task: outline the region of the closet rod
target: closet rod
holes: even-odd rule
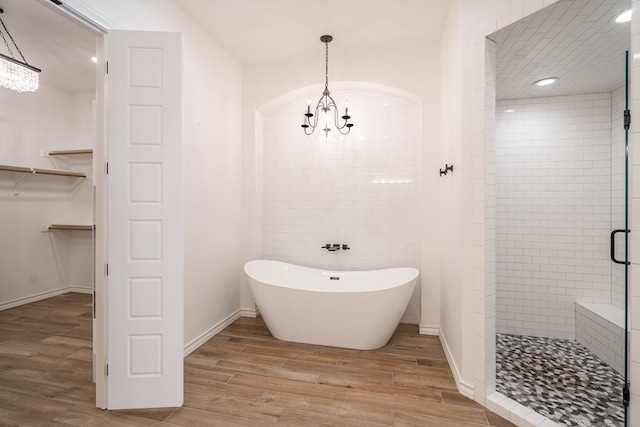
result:
[[[39,174],[51,175],[71,177],[82,178],[87,178],[85,173],[61,170],[46,169],[25,167],[16,166],[0,165],[0,171],[18,172],[22,173]]]
[[[93,154],[93,150],[91,149],[76,149],[74,150],[63,150],[49,151],[48,154],[50,156],[57,156],[74,155],[89,154]]]
[[[57,230],[80,231],[90,231],[94,229],[94,225],[83,225],[61,224],[52,224],[47,226],[47,230]]]

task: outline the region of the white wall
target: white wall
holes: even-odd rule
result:
[[[293,125],[306,109],[307,97],[299,97],[264,116],[264,235],[264,257],[310,267],[335,270],[368,270],[395,267],[420,267],[420,211],[421,145],[420,106],[418,101],[371,89],[335,90],[331,93],[338,103],[348,100],[350,113],[355,124],[350,134],[339,139],[332,135],[327,138],[319,128],[314,135],[306,136],[300,127]],[[420,317],[420,286],[419,282],[401,322],[418,324]],[[331,252],[320,247],[326,243],[348,244],[350,249]],[[314,104],[317,93],[313,93]]]
[[[410,46],[374,51],[343,52],[339,48],[340,40],[335,39],[330,49],[329,83],[347,81],[380,84],[411,93],[418,97],[422,104],[421,120],[422,124],[422,208],[420,214],[421,236],[421,250],[422,310],[420,323],[423,331],[436,332],[439,324],[437,245],[438,225],[438,206],[432,201],[437,198],[439,118],[439,54],[437,46]],[[244,261],[263,257],[262,226],[262,176],[263,148],[261,132],[256,137],[256,127],[262,126],[262,115],[275,108],[267,104],[285,95],[322,82],[324,66],[324,47],[319,40],[317,49],[290,60],[247,67],[243,71],[243,257]],[[245,280],[241,307],[249,313],[254,309],[254,302]],[[290,123],[293,129],[301,130],[297,118]],[[316,97],[322,91],[319,87]]]
[[[183,132],[185,287],[184,293],[185,315],[185,345],[205,336],[226,320],[237,314],[240,306],[239,282],[241,274],[240,253],[241,218],[240,203],[241,186],[240,135],[241,70],[239,64],[170,0],[76,0],[83,6],[111,21],[116,29],[179,32],[183,32],[183,111],[184,117]]]
[[[494,295],[485,292],[485,275],[494,274],[485,268],[485,226],[490,226],[491,217],[486,219],[484,177],[484,128],[491,132],[491,123],[485,124],[484,107],[491,94],[485,94],[484,37],[478,36],[477,29],[483,26],[496,28],[498,23],[529,10],[542,7],[546,0],[453,0],[440,47],[442,54],[442,89],[441,114],[445,119],[441,124],[443,134],[440,161],[455,165],[458,172],[442,180],[440,204],[446,214],[440,227],[445,231],[460,230],[459,235],[441,234],[439,245],[447,253],[440,258],[441,287],[442,339],[461,391],[483,404],[485,399],[485,371],[492,361],[485,360],[485,347],[495,338],[484,333],[491,319],[485,311]]]
[[[91,232],[41,232],[41,224],[78,218],[73,211],[89,210],[87,220],[91,220],[91,157],[87,156],[72,161],[41,156],[42,151],[92,147],[92,105],[93,93],[71,94],[46,85],[41,85],[36,93],[20,93],[2,88],[0,100],[0,163],[17,166],[68,169],[88,173],[89,178],[84,179],[0,172],[0,198],[2,205],[0,220],[4,245],[0,249],[0,309],[67,291],[90,291],[92,285]],[[19,183],[16,196],[14,193],[16,178]]]
[[[453,1],[441,42],[441,101],[442,107],[441,130],[440,165],[450,164],[454,165],[454,173],[439,178],[439,199],[437,203],[440,211],[439,221],[441,228],[438,238],[441,247],[438,261],[440,268],[440,332],[441,340],[459,388],[471,388],[462,377],[462,334],[461,328],[463,319],[462,306],[464,275],[469,255],[459,251],[464,248],[461,243],[461,175],[464,170],[460,156],[460,141],[462,128],[461,103],[461,71],[462,57],[460,53],[462,40],[461,35],[459,2]]]

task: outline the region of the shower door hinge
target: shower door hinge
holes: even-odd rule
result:
[[[109,62],[107,61],[106,60],[105,65],[106,74],[108,74],[109,70]]]
[[[630,401],[630,392],[629,383],[627,383],[623,388],[623,404],[625,407],[629,407]]]
[[[630,110],[629,111],[628,109],[624,111],[624,129],[627,130],[630,128],[631,119]]]
[[[105,275],[108,276],[109,272],[108,264],[109,263],[105,264]]]
[[[109,372],[108,365],[107,363],[105,366],[105,375],[108,376]]]

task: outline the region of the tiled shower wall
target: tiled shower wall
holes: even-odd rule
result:
[[[332,136],[307,137],[300,126],[307,101],[304,97],[278,108],[264,116],[264,257],[322,269],[355,270],[404,266],[419,268],[420,254],[420,204],[421,108],[417,102],[388,94],[359,90],[332,93],[341,110],[346,99],[355,124],[349,136],[340,141]],[[419,324],[420,304],[420,285],[419,281],[402,321]],[[350,250],[331,252],[320,248],[327,243],[349,244]],[[317,102],[317,96],[312,96],[312,102]]]
[[[496,311],[498,332],[570,339],[575,339],[575,302],[611,303],[612,274],[609,256],[609,236],[611,225],[612,182],[617,181],[612,175],[612,93],[498,101],[496,113],[496,248],[497,300]]]
[[[625,89],[624,86],[612,92],[612,145],[611,143],[612,157],[611,208],[611,229],[625,229],[624,207],[625,201],[625,134],[624,129]],[[612,273],[612,283],[611,304],[621,309],[624,309],[625,294],[625,272],[624,265],[611,263]],[[624,260],[624,234],[618,232],[616,246],[616,259],[620,260]]]

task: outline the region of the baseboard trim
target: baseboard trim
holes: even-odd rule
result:
[[[450,349],[448,345],[445,337],[440,330],[439,336],[445,355],[455,380],[459,393],[468,398],[472,400],[474,399],[474,387],[466,382],[462,381],[461,377],[460,372]]]
[[[423,324],[419,325],[419,333],[422,335],[439,336],[440,334],[440,330],[439,326],[431,325],[421,325]]]
[[[240,311],[240,316],[242,317],[257,318],[260,314],[259,310],[256,308],[252,309],[242,308]]]
[[[0,311],[6,310],[12,308],[31,303],[72,292],[83,293],[92,293],[92,288],[87,288],[75,286],[66,287],[57,289],[40,293],[26,297],[19,298],[14,300],[3,303],[0,303]]]
[[[240,317],[241,317],[241,311],[237,310],[217,324],[212,327],[204,333],[198,337],[193,340],[184,347],[183,353],[184,357],[188,356],[190,354],[214,336],[216,335]]]
[[[93,293],[93,289],[92,288],[73,286],[66,288],[67,290],[67,292],[82,293],[87,294],[91,294]]]

